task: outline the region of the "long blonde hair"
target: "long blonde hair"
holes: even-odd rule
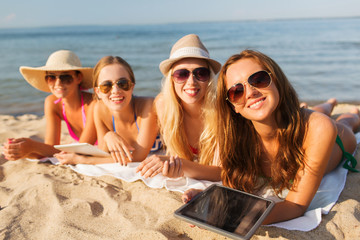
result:
[[[166,147],[166,153],[172,155],[176,155],[182,158],[189,160],[193,160],[194,158],[193,154],[190,149],[189,145],[190,146],[185,133],[183,122],[184,115],[183,110],[180,99],[177,95],[174,88],[174,85],[171,74],[171,68],[169,72],[163,79],[161,94],[165,103],[164,106],[164,113],[162,116],[160,127],[160,132],[163,138],[163,141]],[[210,79],[206,88],[202,110],[201,116],[203,119],[207,111],[211,111],[214,102],[215,92],[214,88],[216,83],[214,72],[208,63],[210,71]],[[201,141],[202,137],[200,137],[200,155],[201,153]]]

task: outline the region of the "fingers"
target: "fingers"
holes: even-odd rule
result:
[[[153,177],[160,173],[161,173],[162,169],[163,169],[164,163],[160,158],[159,156],[155,155],[152,156],[146,159],[138,166],[136,171],[141,173],[140,174],[145,178],[149,177]]]
[[[183,202],[183,203],[187,203],[188,202],[194,197],[202,191],[201,189],[195,189],[191,188],[193,189],[189,189],[185,191],[181,198]]]

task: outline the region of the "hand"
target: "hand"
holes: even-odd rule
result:
[[[86,156],[83,156],[75,153],[71,153],[63,152],[62,150],[62,152],[55,154],[54,155],[55,159],[56,157],[62,165],[67,164],[73,165],[76,164],[86,163],[85,160],[86,160]]]
[[[122,165],[127,165],[127,162],[131,162],[133,160],[132,155],[130,151],[133,151],[134,149],[126,143],[126,142],[121,136],[116,133],[112,131],[110,131],[105,134],[104,139],[105,142],[111,155],[114,160]]]
[[[184,173],[182,167],[182,159],[180,159],[177,155],[176,157],[172,156],[171,155],[170,160],[165,161],[163,166],[162,173],[163,175],[168,177],[171,178],[175,178],[184,176]]]
[[[200,189],[195,189],[191,188],[193,189],[188,189],[188,190],[184,192],[181,198],[183,202],[183,203],[187,203],[198,194],[203,191]],[[196,226],[192,224],[188,225],[193,228],[196,227]]]
[[[145,178],[149,177],[153,177],[162,172],[164,164],[165,161],[170,159],[169,158],[168,156],[152,155],[151,156],[147,158],[143,161],[140,164],[136,169],[136,172],[140,172],[143,177]]]
[[[31,151],[30,145],[32,140],[28,138],[21,138],[15,139],[13,138],[9,138],[4,144],[3,154],[5,158],[6,159],[12,161],[17,160],[23,158],[25,158]]]
[[[184,192],[181,198],[183,202],[183,203],[187,203],[198,194],[204,190],[199,189],[195,189],[191,188]]]

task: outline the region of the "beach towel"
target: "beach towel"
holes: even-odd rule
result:
[[[191,188],[204,189],[214,183],[221,184],[221,182],[214,182],[183,177],[174,179],[165,177],[160,174],[152,178],[144,178],[135,170],[139,163],[129,163],[128,166],[121,166],[117,163],[111,163],[107,164],[87,165],[86,164],[66,165],[77,172],[85,175],[97,177],[100,176],[109,175],[128,182],[133,182],[141,179],[149,188],[165,188],[170,191],[174,191],[182,193]],[[322,218],[322,214],[328,214],[338,199],[345,185],[348,170],[342,167],[341,163],[339,167],[330,173],[324,176],[317,192],[308,209],[304,215],[300,217],[290,220],[266,226],[273,226],[290,230],[309,231],[317,227],[320,223]],[[58,160],[55,158],[44,158],[39,161],[49,161],[53,164],[58,164]],[[267,192],[262,196],[274,198],[274,194]],[[360,133],[356,134],[357,143],[360,143]]]

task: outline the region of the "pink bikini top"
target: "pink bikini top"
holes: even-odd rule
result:
[[[62,106],[62,108],[63,118],[66,124],[70,135],[75,141],[79,141],[79,137],[74,133],[68,120],[66,116],[65,109],[65,105],[63,101]],[[81,101],[82,115],[83,127],[85,127],[86,119],[85,111],[84,106],[83,96],[81,92]],[[61,101],[61,98],[60,98],[53,102],[56,104]]]

